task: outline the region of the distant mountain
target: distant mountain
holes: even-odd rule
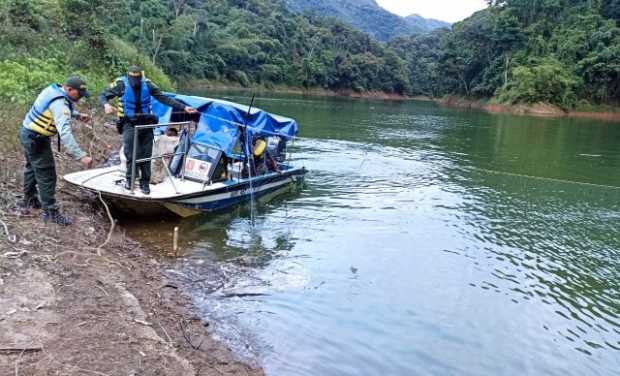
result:
[[[450,28],[451,24],[447,22],[439,20],[425,18],[421,16],[416,14],[409,15],[403,19],[413,28],[420,28],[426,31],[430,31],[443,28]]]
[[[418,15],[412,15],[405,18],[392,13],[379,6],[375,0],[287,0],[289,7],[294,11],[302,13],[314,13],[321,16],[333,17],[371,35],[375,38],[382,41],[388,41],[396,37],[426,32],[441,28],[450,28],[450,24],[442,21],[424,18]]]

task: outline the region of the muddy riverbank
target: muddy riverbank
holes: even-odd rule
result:
[[[238,362],[226,346],[214,340],[210,335],[211,325],[197,316],[188,293],[187,282],[165,274],[167,255],[155,252],[131,239],[118,227],[110,234],[111,223],[98,197],[77,191],[67,186],[59,178],[58,197],[63,209],[75,223],[66,228],[40,222],[38,210],[25,211],[15,208],[21,192],[21,172],[23,160],[16,138],[20,116],[3,109],[4,132],[0,139],[4,153],[0,160],[1,193],[0,198],[0,347],[0,375],[35,375],[260,375],[264,372],[257,367]],[[100,165],[118,145],[118,137],[112,129],[104,128],[102,118],[93,123],[75,126],[78,139]],[[65,155],[56,152],[58,176],[80,169],[79,164]]]
[[[578,118],[615,122],[620,122],[620,111],[616,111],[614,107],[610,106],[571,110],[565,110],[557,106],[546,103],[507,105],[509,104],[494,103],[487,100],[476,100],[453,96],[448,96],[441,98],[435,98],[423,95],[409,96],[394,93],[376,92],[359,92],[351,90],[341,90],[337,91],[319,88],[302,88],[286,86],[264,86],[246,87],[228,82],[206,81],[202,80],[189,83],[183,83],[181,86],[183,90],[203,93],[210,90],[217,91],[237,91],[260,95],[279,94],[305,95],[315,97],[334,97],[394,101],[427,101],[434,102],[444,107],[482,111],[495,114],[507,114],[525,116]]]
[[[257,86],[247,87],[237,84],[229,82],[224,82],[199,80],[188,83],[179,83],[181,91],[199,92],[204,93],[211,90],[216,91],[220,91],[247,92],[253,94],[284,94],[303,95],[315,97],[337,97],[397,101],[420,100],[433,100],[425,96],[419,96],[411,97],[396,93],[389,93],[378,91],[366,91],[362,92],[351,90],[332,90],[321,88],[305,88],[282,85]]]
[[[620,122],[620,111],[603,110],[599,111],[564,110],[556,106],[546,103],[509,105],[496,103],[491,103],[479,100],[473,100],[451,96],[434,100],[438,104],[445,107],[484,111],[489,113],[498,114],[505,114],[535,116],[546,117],[556,117],[579,118],[615,122]]]

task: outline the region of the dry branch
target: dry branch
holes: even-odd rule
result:
[[[36,347],[32,348],[0,348],[0,354],[16,354],[28,352],[38,352],[42,351],[42,347]]]

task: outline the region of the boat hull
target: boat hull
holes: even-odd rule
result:
[[[129,195],[112,194],[101,192],[116,211],[128,214],[142,216],[156,216],[172,214],[183,217],[187,217],[199,214],[220,211],[249,201],[253,199],[257,200],[266,197],[270,198],[276,195],[290,190],[303,184],[304,177],[307,172],[304,168],[289,170],[280,174],[271,174],[230,184],[217,189],[203,191],[168,199],[155,200],[145,197],[137,197]]]

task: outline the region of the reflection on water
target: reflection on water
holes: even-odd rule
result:
[[[296,117],[302,125],[302,136],[292,148],[294,160],[310,169],[305,188],[259,204],[254,227],[247,207],[185,221],[130,226],[130,232],[146,234],[156,243],[168,244],[172,227],[180,225],[186,255],[169,266],[192,282],[194,297],[204,316],[215,322],[215,333],[243,356],[257,359],[271,375],[495,375],[499,374],[558,375],[614,375],[620,365],[620,197],[620,127],[584,121],[502,117],[437,108],[429,103],[389,103],[332,99],[272,98],[258,103],[262,108]]]

